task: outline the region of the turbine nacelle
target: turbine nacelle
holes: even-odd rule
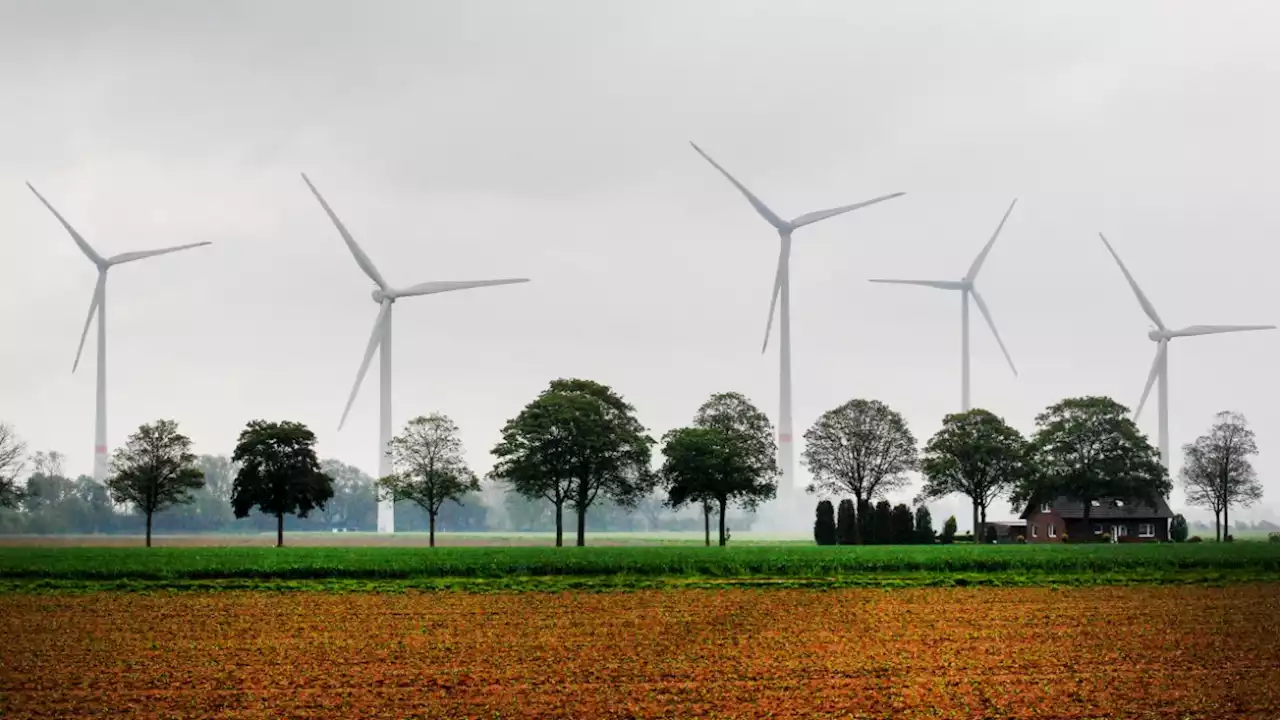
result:
[[[1167,339],[1169,335],[1165,332],[1157,329],[1152,329],[1147,334],[1149,339],[1155,342]]]
[[[384,299],[395,300],[395,296],[394,291],[388,292],[384,292],[381,288],[375,287],[371,292],[371,297],[375,303],[381,305]]]

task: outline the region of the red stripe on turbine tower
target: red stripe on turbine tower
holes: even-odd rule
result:
[[[95,446],[95,453],[106,453],[109,449],[105,446]]]
[[[793,438],[791,434],[780,434],[780,442],[792,442]]]

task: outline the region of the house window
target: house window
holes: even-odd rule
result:
[[[1097,500],[1092,500],[1091,502],[1091,506],[1094,507],[1100,507],[1100,502]]]
[[[1104,526],[1101,524],[1095,524],[1093,531],[1095,535],[1101,535],[1104,531]]]
[[[1051,512],[1052,507],[1052,503],[1041,503],[1040,508],[1040,513],[1046,513]]]
[[[1118,525],[1117,528],[1117,537],[1126,537],[1128,534],[1128,529],[1126,525]]]
[[[1051,538],[1057,537],[1056,533],[1056,529],[1055,524],[1051,523],[1047,527],[1047,536]]]
[[[1032,525],[1031,528],[1031,536],[1034,538],[1038,537],[1038,525]]]
[[[1151,538],[1155,536],[1155,525],[1152,523],[1139,523],[1139,537]]]

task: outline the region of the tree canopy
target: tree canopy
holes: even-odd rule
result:
[[[1223,527],[1229,529],[1229,510],[1231,505],[1246,507],[1261,499],[1263,492],[1250,458],[1258,453],[1256,438],[1242,414],[1226,411],[1218,413],[1209,432],[1183,447],[1184,459],[1181,474],[1188,504],[1210,509],[1215,515],[1215,533],[1220,541],[1223,537]]]
[[[1065,495],[1082,502],[1084,521],[1088,522],[1092,501],[1110,498],[1132,499],[1154,505],[1159,498],[1167,498],[1171,485],[1167,472],[1161,463],[1158,452],[1136,426],[1124,406],[1107,397],[1090,396],[1065,399],[1047,409],[1036,417],[1037,430],[1031,441],[1030,454],[1036,472],[1023,477],[1011,496],[1015,505],[1037,502],[1048,502],[1058,495]]]
[[[608,386],[584,379],[558,379],[503,427],[502,439],[492,452],[498,460],[492,474],[526,497],[545,497],[555,505],[557,522],[557,546],[562,544],[562,508],[567,503],[577,514],[577,545],[585,545],[586,513],[601,494],[623,507],[632,507],[653,488],[655,479],[649,468],[653,441],[636,418],[634,408]]]
[[[450,499],[461,506],[462,498],[469,493],[480,491],[479,479],[466,464],[458,426],[445,415],[437,413],[415,418],[407,424],[402,434],[390,439],[390,450],[395,471],[391,476],[379,479],[378,484],[384,496],[397,501],[412,501],[427,513],[429,521],[429,546],[435,547],[436,519],[443,504]]]
[[[174,505],[189,503],[193,500],[193,493],[205,485],[204,474],[197,465],[197,457],[192,451],[192,440],[178,432],[176,421],[163,419],[151,424],[144,424],[128,438],[124,447],[116,449],[112,461],[112,474],[105,482],[113,502],[132,504],[146,519],[145,544],[151,546],[152,522],[154,514]]]
[[[874,499],[906,486],[908,479],[906,473],[918,468],[918,457],[915,439],[902,416],[880,401],[855,399],[823,414],[805,434],[806,446],[801,459],[815,478],[806,491],[831,495],[852,494],[856,500],[859,516],[865,515],[864,507]],[[858,528],[858,541],[862,543],[864,526],[860,521],[854,526]]]
[[[304,519],[314,509],[322,509],[333,494],[333,480],[321,471],[315,450],[316,436],[303,424],[291,421],[273,422],[255,420],[250,422],[240,434],[232,459],[240,468],[233,483],[231,501],[235,517],[245,518],[254,508],[277,519],[277,547],[283,546],[283,515],[290,514]]]
[[[964,413],[950,414],[944,417],[942,427],[926,445],[921,465],[925,481],[919,500],[941,498],[954,493],[966,495],[973,505],[974,536],[982,538],[987,509],[994,500],[1013,489],[1030,471],[1027,455],[1026,441],[1020,433],[990,411],[975,409]]]
[[[21,503],[23,494],[19,485],[19,477],[25,464],[26,445],[17,435],[12,426],[0,422],[0,507],[17,508]]]

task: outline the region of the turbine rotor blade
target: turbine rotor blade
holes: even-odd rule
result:
[[[439,281],[422,283],[403,290],[394,291],[393,296],[398,297],[405,297],[435,294],[466,289],[524,283],[530,281],[526,278],[503,279],[472,281]]]
[[[1240,332],[1276,329],[1275,325],[1195,325],[1165,333],[1167,337],[1183,337]]]
[[[777,304],[782,287],[785,275],[785,263],[787,259],[788,246],[785,241],[780,249],[771,301],[766,326],[766,330],[762,347],[762,354],[767,351],[767,348]]]
[[[925,280],[878,279],[872,279],[868,282],[886,284],[911,285],[928,287],[947,290],[963,290],[966,285],[963,281]]]
[[[972,263],[965,277],[967,281],[971,282],[975,279],[992,247],[1016,204],[1018,198],[1015,198],[1010,205],[996,229],[986,245]]]
[[[1009,353],[1006,348],[995,325],[989,309],[975,287],[971,291],[972,296],[980,311],[993,334],[1012,371],[1016,377],[1018,373]]]
[[[211,242],[205,241],[160,249],[147,251],[139,251],[122,253],[107,259],[108,265],[116,265],[189,249],[212,244]]]
[[[762,201],[717,163],[695,143],[690,142],[691,146],[726,178],[732,183],[762,217],[774,227],[780,231],[787,230],[790,226],[775,213],[765,205]]]
[[[385,281],[366,253],[360,247],[306,175],[304,172],[302,177],[324,210],[340,233],[357,263],[367,276],[374,281],[377,286],[385,292],[389,289]]]
[[[107,261],[93,249],[87,242],[35,188],[28,181],[27,186],[56,218],[68,232],[82,251],[91,261],[100,266]]]
[[[355,382],[344,410],[338,428],[341,430],[357,395],[368,369],[375,350],[379,349],[383,336],[384,326],[392,305],[392,299],[384,297],[378,314],[361,364],[359,368]]]
[[[1100,231],[1099,236],[1110,253],[1116,261],[1144,311],[1161,331],[1167,328],[1160,319],[1153,306],[1141,289],[1104,235]]]
[[[791,226],[797,228],[868,206],[905,195],[905,192],[898,192],[878,197],[871,200],[830,209],[811,212],[800,216],[791,221]]]
[[[86,341],[88,332],[96,311],[100,305],[105,288],[106,276],[106,269],[100,269],[92,298],[91,303],[82,332],[72,372],[74,373],[78,368],[78,364],[81,358],[84,345]]]
[[[1140,416],[1143,409],[1162,367],[1162,362],[1167,353],[1167,341],[1161,340],[1159,344],[1142,396],[1134,414],[1134,421]]]

